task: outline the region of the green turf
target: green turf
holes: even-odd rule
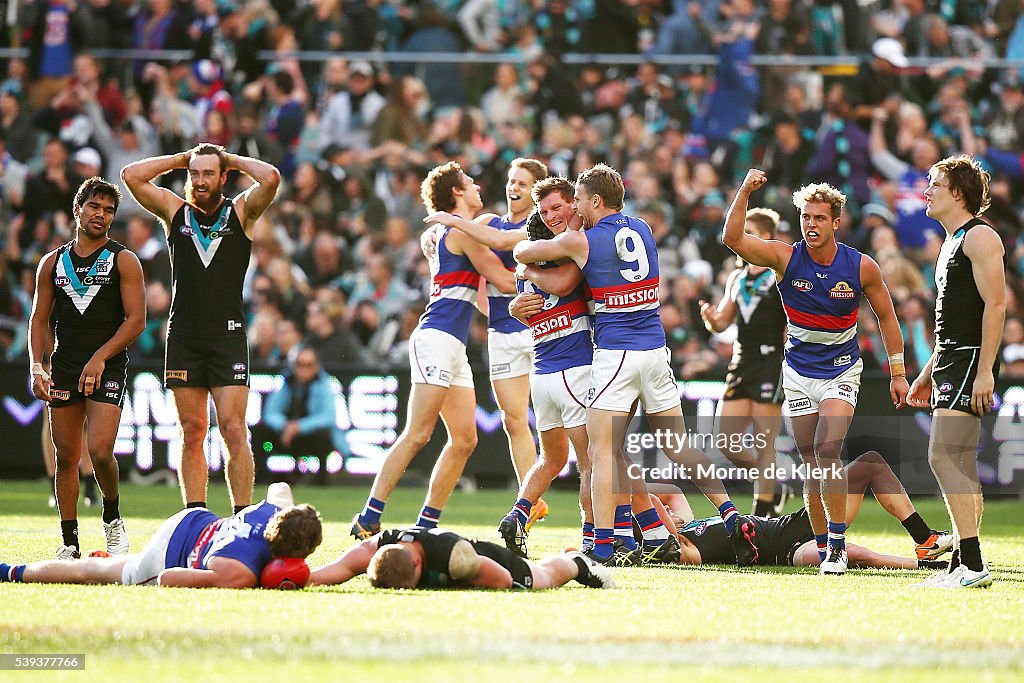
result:
[[[949,592],[911,590],[925,572],[852,571],[844,577],[822,577],[808,569],[740,570],[729,567],[616,569],[619,590],[599,592],[576,585],[543,593],[373,591],[362,577],[340,587],[321,588],[300,593],[0,584],[0,653],[85,653],[88,680],[178,681],[209,680],[371,680],[638,680],[649,675],[698,676],[698,680],[758,681],[824,679],[835,675],[904,681],[933,679],[936,675],[980,680],[1020,680],[1024,671],[1024,507],[1019,502],[990,502],[986,509],[983,548],[997,578],[993,589]],[[50,559],[60,537],[55,511],[47,509],[45,484],[0,482],[0,561]],[[295,488],[296,499],[317,504],[326,522],[325,543],[309,561],[313,567],[330,560],[350,544],[348,522],[367,494],[363,488]],[[444,515],[446,527],[497,541],[493,527],[515,498],[510,491],[454,495]],[[123,486],[122,504],[135,549],[179,504],[176,488]],[[577,515],[571,494],[559,492],[546,495],[553,512],[529,537],[534,557],[578,542]],[[909,554],[913,545],[901,527],[869,499],[851,533],[852,540],[885,552]],[[386,520],[411,523],[423,498],[420,490],[399,489],[388,505]],[[99,512],[82,510],[83,549],[103,547]],[[945,512],[938,500],[921,500],[918,509],[931,525],[945,526]],[[218,512],[227,512],[226,491],[214,486],[209,497]],[[80,671],[46,674],[51,679],[87,680]],[[698,512],[712,514],[709,504],[694,500]]]

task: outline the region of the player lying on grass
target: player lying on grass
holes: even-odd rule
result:
[[[410,527],[384,531],[346,551],[335,561],[312,572],[308,585],[338,585],[366,572],[374,588],[432,588],[537,589],[557,588],[574,579],[583,585],[595,588],[613,588],[614,583],[609,570],[577,552],[546,557],[538,561],[530,561],[495,543],[465,538],[452,532],[436,528]]]
[[[949,533],[932,529],[916,511],[901,483],[886,461],[874,450],[861,455],[845,467],[849,486],[846,523],[851,525],[859,510],[866,491],[870,488],[878,503],[902,524],[916,544],[916,557],[904,557],[882,554],[865,547],[853,544],[847,545],[851,566],[908,569],[940,569],[949,563],[936,559],[952,549],[953,536]],[[648,484],[657,499],[656,505],[667,519],[666,526],[675,530],[681,546],[680,563],[691,565],[733,563],[735,556],[720,517],[695,520],[684,495],[674,486]],[[757,556],[752,564],[763,566],[819,566],[820,560],[806,508],[802,508],[781,518],[750,517],[756,533]]]
[[[19,565],[0,564],[0,582],[149,585],[189,587],[251,588],[259,586],[261,573],[266,565],[276,558],[306,558],[322,541],[321,519],[315,508],[307,504],[295,506],[288,484],[273,484],[268,490],[267,499],[245,508],[232,517],[220,518],[206,508],[193,508],[182,510],[164,522],[140,553],[114,557],[92,557],[76,560],[58,560]]]

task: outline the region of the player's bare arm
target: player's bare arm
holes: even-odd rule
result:
[[[937,352],[935,350],[911,386],[906,402],[909,406],[920,408],[926,408],[930,407],[930,399],[932,391],[932,372]]]
[[[256,588],[259,584],[258,577],[242,562],[228,558],[215,557],[209,563],[209,569],[175,568],[169,568],[162,571],[158,578],[158,584],[162,586],[202,588],[206,587],[227,588]]]
[[[353,578],[365,573],[373,556],[378,549],[379,534],[364,541],[349,549],[334,561],[311,572],[307,586],[322,585],[336,585],[344,583]]]
[[[904,344],[901,331],[890,295],[877,264],[870,256],[863,255],[861,259],[860,272],[863,293],[878,321],[879,328],[889,361],[891,377],[890,386],[890,395],[894,405],[898,408],[904,407],[910,390],[906,377],[904,359]]]
[[[52,333],[50,320],[55,299],[55,288],[52,278],[56,255],[56,251],[52,251],[41,260],[37,269],[35,291],[30,319],[29,334],[29,347],[32,381],[32,391],[36,398],[47,402],[51,401],[50,390],[53,384],[48,371],[43,364],[43,360],[52,345],[49,341]]]
[[[529,325],[528,320],[543,310],[544,297],[535,293],[524,292],[519,294],[510,301],[509,306],[509,312],[511,316],[525,325]]]
[[[560,296],[568,296],[580,283],[583,279],[583,274],[579,267],[573,262],[567,262],[553,268],[542,268],[533,264],[527,265],[524,270],[525,277],[532,282],[543,291]]]
[[[246,235],[251,239],[254,225],[274,200],[281,182],[281,172],[272,165],[261,160],[235,154],[225,153],[225,167],[229,170],[237,170],[251,178],[256,183],[235,199],[234,203]]]
[[[173,155],[167,155],[149,158],[134,162],[124,167],[121,172],[121,177],[125,186],[140,205],[160,220],[164,226],[165,234],[169,229],[170,221],[183,203],[184,199],[168,189],[157,186],[152,181],[158,177],[176,169],[186,169],[188,165],[189,152],[183,152]]]
[[[767,178],[764,172],[758,169],[750,169],[735,196],[727,214],[723,236],[723,243],[747,262],[760,266],[769,267],[781,275],[785,271],[792,253],[792,246],[777,240],[765,240],[745,232],[744,227],[750,194],[766,185]]]
[[[568,230],[552,239],[548,240],[522,241],[514,249],[513,254],[518,262],[527,264],[566,259],[571,259],[580,269],[586,265],[589,254],[589,244],[585,236],[582,232],[574,230]]]
[[[428,224],[437,223],[459,230],[474,240],[492,249],[499,251],[511,251],[517,243],[529,238],[525,229],[509,230],[500,230],[486,224],[492,219],[498,217],[492,213],[484,214],[471,221],[447,212],[435,212],[428,215],[423,221]]]
[[[137,256],[126,248],[117,254],[117,266],[120,273],[120,292],[125,318],[112,337],[97,350],[83,368],[79,381],[79,391],[87,396],[101,389],[100,380],[105,368],[105,364],[108,359],[122,352],[135,341],[145,328],[146,320],[146,307],[144,278],[141,264]],[[91,377],[92,382],[86,381]]]
[[[479,565],[474,576],[465,580],[469,585],[476,587],[495,589],[509,589],[513,587],[513,580],[510,572],[492,559],[485,557],[479,557]]]
[[[516,293],[515,277],[512,271],[507,270],[498,257],[488,248],[472,239],[464,233],[456,231],[449,234],[447,245],[452,252],[456,254],[462,253],[468,257],[478,272],[489,282],[504,294],[511,295]]]
[[[972,271],[979,294],[984,302],[984,310],[982,318],[982,338],[977,375],[972,389],[971,402],[972,410],[978,415],[983,415],[992,408],[995,379],[992,370],[998,352],[1004,326],[1006,305],[1005,292],[1004,249],[998,234],[991,227],[979,225],[967,233],[963,247],[964,253],[972,261]]]
[[[735,301],[735,291],[739,284],[741,270],[734,270],[729,276],[726,285],[724,294],[717,307],[705,302],[700,302],[700,314],[708,331],[714,333],[720,333],[733,323],[737,315],[738,307]]]

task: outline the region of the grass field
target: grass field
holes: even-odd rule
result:
[[[908,681],[929,679],[1024,680],[1024,504],[992,501],[986,508],[983,549],[997,577],[993,589],[944,592],[910,589],[928,573],[858,570],[841,577],[819,577],[815,570],[663,567],[616,570],[617,590],[600,592],[577,585],[543,593],[464,591],[374,591],[362,576],[345,585],[296,593],[44,585],[0,584],[0,653],[85,653],[86,672],[0,674],[0,679],[176,681],[195,680],[327,680],[356,681],[643,680],[656,675],[674,679],[783,681],[863,678]],[[56,512],[47,508],[44,483],[0,483],[0,562],[49,559],[59,543]],[[296,500],[315,503],[325,519],[325,542],[310,560],[312,567],[325,563],[351,544],[347,522],[364,501],[364,488],[295,488]],[[513,499],[512,492],[456,493],[444,514],[445,527],[498,541],[494,527]],[[125,486],[122,490],[122,506],[135,549],[180,505],[176,488]],[[530,535],[532,556],[577,544],[578,518],[570,493],[548,494],[553,514]],[[869,499],[851,533],[852,540],[886,552],[909,554],[913,544],[902,528]],[[420,490],[399,489],[389,504],[385,521],[411,523],[423,498]],[[83,550],[103,547],[99,511],[81,511]],[[932,526],[948,525],[940,501],[922,500],[918,509]],[[227,513],[225,488],[210,488],[216,512]],[[693,500],[699,515],[714,512],[706,502]]]

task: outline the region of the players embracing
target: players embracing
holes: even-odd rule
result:
[[[902,336],[891,299],[876,261],[835,239],[846,197],[828,184],[809,184],[794,192],[793,201],[799,212],[803,240],[791,245],[745,233],[743,227],[749,196],[768,181],[763,171],[750,168],[728,212],[722,241],[747,262],[774,270],[788,321],[788,337],[783,368],[784,412],[790,419],[798,450],[805,462],[829,474],[821,479],[805,481],[805,499],[821,562],[822,574],[844,574],[849,564],[845,547],[847,484],[841,461],[842,448],[856,405],[862,367],[857,336],[857,318],[862,294],[867,299],[876,317],[889,360],[891,375],[890,394],[896,408],[902,406],[909,391],[904,368]]]

